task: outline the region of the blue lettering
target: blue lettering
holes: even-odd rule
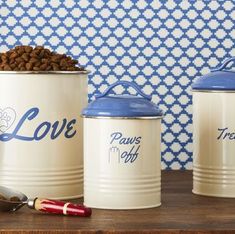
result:
[[[120,153],[121,158],[124,163],[132,163],[138,158],[141,140],[142,137],[141,136],[127,137],[123,137],[123,134],[120,132],[114,132],[109,136],[111,137],[110,144],[117,143],[115,144],[124,145],[130,145],[131,148],[128,150],[122,151],[121,155]],[[119,151],[119,148],[116,146],[112,146],[112,148],[116,147]]]
[[[127,163],[130,161],[132,163],[137,159],[138,155],[138,153],[140,146],[137,147],[135,151],[136,152],[133,152],[135,148],[135,146],[133,146],[129,152],[125,151],[121,154],[121,158],[125,159],[124,162]]]
[[[135,143],[136,144],[140,144],[141,138],[142,137],[137,137]]]
[[[62,132],[65,128],[66,126],[66,132],[65,130],[64,136],[67,138],[71,138],[76,134],[76,130],[74,130],[74,124],[76,123],[76,119],[74,119],[67,123],[67,119],[64,118],[61,127],[59,127],[59,121],[57,121],[52,124],[49,122],[45,121],[38,125],[33,134],[33,136],[28,136],[22,135],[18,132],[25,126],[27,120],[31,121],[32,120],[39,114],[39,109],[37,108],[31,108],[23,115],[12,132],[13,133],[6,133],[0,134],[0,141],[6,142],[12,140],[13,138],[16,139],[26,141],[31,141],[35,140],[38,141],[44,138],[49,133],[50,129],[52,129],[50,137],[52,139],[56,139]]]
[[[57,130],[59,123],[59,121],[56,121],[52,126],[52,128],[51,139],[55,139],[61,134],[64,129],[66,125],[67,121],[66,119],[63,119],[63,122],[61,127],[56,134],[56,130]]]
[[[35,118],[38,114],[39,113],[39,109],[37,108],[32,108],[26,112],[22,117],[20,120],[12,133],[5,133],[1,135],[0,136],[0,140],[4,142],[13,139],[13,138],[26,141],[31,141],[35,138],[31,137],[30,137],[18,135],[17,134],[21,127],[24,123],[26,119],[31,120]]]
[[[136,138],[135,137],[133,138],[122,138],[119,142],[119,144],[133,144],[135,142]]]
[[[71,138],[76,134],[76,130],[75,129],[72,133],[71,131],[73,130],[73,126],[76,122],[76,119],[74,119],[70,121],[67,126],[67,129],[64,135],[65,135],[66,138]]]
[[[45,137],[49,131],[51,126],[52,125],[48,122],[44,122],[40,124],[37,128],[34,133],[34,139],[38,141]],[[44,127],[45,127],[44,132],[41,133],[41,135],[39,135],[40,130],[43,128]]]
[[[141,139],[140,135],[139,137],[129,137],[127,138],[123,137],[122,138],[123,134],[119,132],[115,132],[111,134],[111,139],[110,144],[114,143],[113,142],[118,140],[118,143],[121,144],[129,145],[136,144],[140,144]]]
[[[111,134],[111,139],[112,137],[110,144],[111,144],[115,141],[113,140],[117,140],[121,138],[122,136],[123,135],[119,132],[115,132]]]
[[[217,136],[217,140],[223,139],[224,140],[228,139],[229,140],[235,140],[235,132],[230,132],[229,133],[228,128],[218,128],[219,133],[220,131],[218,138]]]

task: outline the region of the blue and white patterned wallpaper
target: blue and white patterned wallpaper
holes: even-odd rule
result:
[[[209,71],[209,67],[215,67],[226,58],[235,55],[235,4],[234,0],[222,1],[178,1],[174,0],[162,1],[156,0],[122,1],[112,0],[108,1],[100,0],[89,1],[85,0],[78,1],[72,0],[23,0],[19,1],[13,0],[0,0],[0,51],[4,51],[19,44],[44,45],[54,50],[71,55],[92,72],[89,78],[89,98],[92,99],[95,93],[103,91],[108,85],[118,80],[124,80],[135,81],[147,94],[151,94],[154,102],[159,103],[165,114],[162,137],[162,167],[168,169],[192,169],[192,104],[190,86],[194,78]],[[119,87],[116,92],[133,92]]]

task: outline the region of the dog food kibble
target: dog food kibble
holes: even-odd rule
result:
[[[78,65],[78,61],[71,58],[71,57],[64,54],[59,54],[51,51],[47,49],[42,46],[37,46],[34,48],[30,46],[16,46],[15,48],[8,51],[4,53],[0,53],[0,70],[3,71],[84,71],[85,69]]]
[[[10,196],[10,201],[18,202],[21,201],[19,197],[15,196],[11,197]]]
[[[21,201],[19,197],[15,196],[10,197],[9,200],[4,196],[1,194],[0,195],[0,200],[5,200],[17,202]]]

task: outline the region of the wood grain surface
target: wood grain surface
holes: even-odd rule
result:
[[[191,193],[192,187],[192,171],[162,171],[162,207],[139,210],[122,211],[104,210],[93,209],[92,218],[68,217],[54,215],[50,215],[31,210],[25,207],[14,213],[0,213],[0,233],[64,233],[68,234],[73,233],[143,233],[147,234],[150,233],[235,233],[235,199],[231,199],[216,198],[194,195]],[[73,200],[73,202],[82,202],[82,200]]]

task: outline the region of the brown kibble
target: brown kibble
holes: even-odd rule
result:
[[[54,71],[59,71],[60,69],[59,65],[54,63],[52,64],[51,64]]]
[[[36,52],[34,49],[34,51],[30,53],[30,57],[34,58],[38,58],[37,50]]]
[[[45,52],[44,53],[45,58],[47,58],[51,56],[52,56],[50,50],[48,49],[44,49]]]
[[[44,58],[40,60],[42,61],[40,62],[44,63],[48,63],[50,61],[48,59]]]
[[[74,64],[78,64],[78,61],[76,60],[72,60],[73,65]]]
[[[24,60],[22,57],[17,57],[15,60],[17,64],[18,62],[18,64],[25,61]]]
[[[38,62],[38,59],[35,58],[31,58],[29,62],[34,64],[34,63]]]
[[[20,68],[25,67],[25,62],[21,62],[18,66]]]
[[[69,67],[68,66],[67,71],[74,71],[77,70],[73,67]]]
[[[33,64],[34,63],[28,62],[30,63],[26,63],[26,66],[25,64],[26,67],[27,72],[28,71],[32,70]]]
[[[16,47],[4,53],[0,53],[0,70],[9,71],[13,70],[14,71],[72,71],[81,71],[86,69],[78,66],[78,61],[71,58],[71,57],[64,54],[59,54],[55,52],[51,52],[50,50],[45,48],[42,46],[30,47],[32,46],[16,46]]]
[[[12,59],[16,58],[18,56],[16,52],[13,52],[10,56],[9,58]]]
[[[41,50],[39,54],[39,58],[43,58],[45,53],[44,50]]]
[[[12,198],[11,196],[9,200],[11,201],[20,202],[21,202],[20,198],[16,196],[12,196]]]
[[[37,66],[33,67],[33,70],[36,71],[40,71],[40,67],[35,67]]]
[[[11,64],[15,63],[15,59],[10,59],[8,63]]]
[[[25,52],[29,54],[33,49],[31,46],[26,46],[25,48]]]
[[[25,52],[24,49],[25,48],[19,48],[17,51],[18,56],[23,54]]]
[[[29,55],[25,53],[22,55],[22,59],[23,58],[25,62],[29,61]]]
[[[42,46],[37,46],[36,45],[35,50],[43,50],[45,48]]]
[[[60,62],[61,58],[62,60],[62,55],[60,55],[56,54],[58,55],[53,55],[51,58],[52,63],[53,62],[57,62],[55,63]]]
[[[22,48],[24,46],[17,46],[16,45],[15,50],[18,50]]]
[[[13,63],[9,65],[13,71],[17,66],[17,64],[15,63]]]
[[[62,67],[66,67],[67,63],[65,59],[62,59],[60,62],[60,66]]]
[[[48,65],[50,66],[47,66],[46,71],[51,71],[52,70],[52,66]]]
[[[34,63],[35,68],[36,67],[40,67],[41,65],[41,63],[39,59],[36,63]]]
[[[8,57],[7,56],[3,54],[1,57],[1,59],[3,62],[7,62],[8,61]]]
[[[42,64],[40,67],[41,72],[42,71],[45,71],[47,67],[47,64]]]
[[[11,71],[12,70],[10,66],[6,64],[5,66],[4,64],[4,71]]]

